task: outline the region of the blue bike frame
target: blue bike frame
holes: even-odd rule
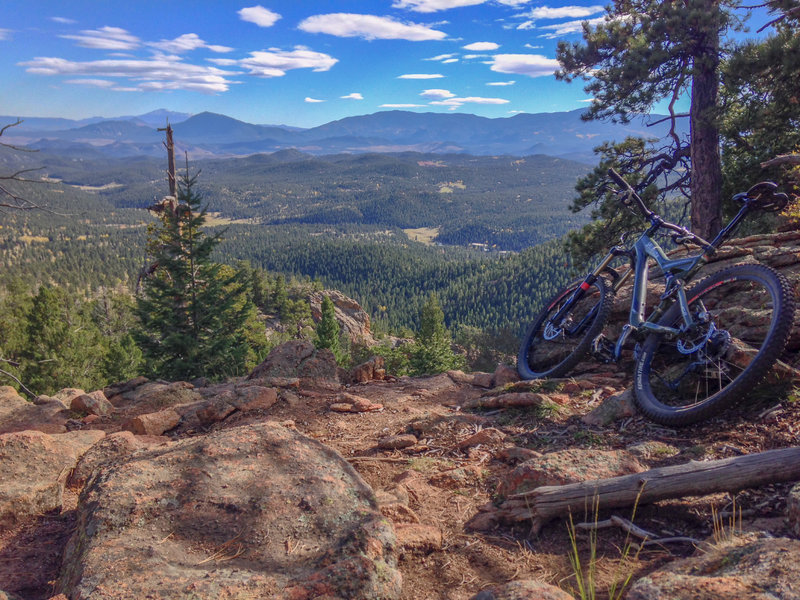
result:
[[[706,256],[714,254],[717,248],[734,230],[751,209],[745,204],[726,227],[722,229],[712,242],[706,242],[696,236],[692,236],[704,249],[699,254],[679,259],[670,259],[658,243],[651,238],[661,227],[691,235],[688,231],[664,221],[660,216],[648,211],[650,226],[629,249],[618,246],[613,247],[600,263],[582,282],[549,322],[556,324],[561,323],[577,301],[581,299],[603,273],[610,275],[613,280],[613,289],[616,293],[630,277],[634,277],[632,299],[629,319],[615,345],[613,359],[618,360],[627,338],[632,334],[641,339],[650,334],[661,334],[667,339],[673,339],[695,324],[686,295],[685,286],[707,262]],[[646,296],[650,257],[660,268],[666,280],[664,292],[657,307],[646,318]],[[657,324],[659,320],[675,301],[679,303],[683,324],[680,329]],[[631,268],[621,276],[610,265],[618,256],[628,256]],[[591,321],[595,313],[594,309],[573,329],[574,333]]]

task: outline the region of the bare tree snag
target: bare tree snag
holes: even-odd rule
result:
[[[705,495],[720,492],[729,492],[775,483],[800,481],[800,446],[731,458],[702,462],[692,461],[685,464],[659,468],[636,474],[556,486],[542,486],[528,492],[513,495],[500,506],[497,516],[502,520],[518,522],[532,521],[532,534],[538,534],[544,524],[554,518],[591,511],[596,507],[600,510],[632,506],[636,503],[644,504],[670,498]]]

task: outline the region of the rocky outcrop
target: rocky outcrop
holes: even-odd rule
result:
[[[800,598],[800,591],[796,583],[800,580],[800,563],[796,560],[800,552],[800,541],[786,538],[758,538],[748,536],[705,547],[692,557],[670,563],[665,567],[637,580],[630,589],[627,596],[627,600],[660,600],[667,598],[678,600],[770,600],[777,597],[786,600],[796,600]]]
[[[367,346],[376,344],[370,329],[371,324],[369,316],[357,302],[336,290],[327,290],[323,292],[314,292],[309,297],[312,316],[315,322],[319,322],[322,316],[321,305],[324,296],[328,296],[334,304],[335,317],[340,327],[341,332],[353,343]]]
[[[82,455],[96,442],[106,435],[101,431],[84,431],[50,435],[35,430],[0,434],[0,522],[14,522],[27,516],[59,511],[62,507],[64,489],[67,477]]]
[[[294,340],[280,345],[271,351],[267,358],[251,372],[247,379],[251,380],[275,378],[293,378],[338,383],[339,379],[337,363],[332,352],[327,349],[317,350],[311,342],[306,340]]]
[[[15,389],[9,386],[0,386],[0,433],[29,430],[34,430],[46,433],[63,433],[67,431],[64,423],[69,417],[68,405],[56,398],[46,397],[40,397],[36,403],[28,402],[17,393]]]
[[[269,422],[226,430],[138,452],[131,460],[104,468],[90,480],[81,497],[77,528],[66,549],[58,590],[70,598],[116,599],[131,598],[309,598],[399,598],[401,590],[401,578],[395,567],[395,538],[391,527],[379,512],[372,491],[338,453],[294,431]]]

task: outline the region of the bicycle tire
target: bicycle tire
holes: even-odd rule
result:
[[[564,341],[547,340],[543,336],[543,332],[548,322],[548,315],[555,314],[580,284],[570,286],[552,298],[545,309],[541,311],[527,331],[524,337],[518,354],[517,367],[518,372],[523,379],[538,379],[564,376],[575,367],[588,353],[592,342],[601,332],[609,317],[613,302],[613,294],[610,284],[605,278],[599,277],[571,313],[585,314],[572,333],[568,334],[563,331],[559,338]],[[533,354],[544,351],[544,356],[538,361]],[[573,346],[567,346],[566,339],[571,342]],[[553,355],[556,350],[561,350]]]
[[[687,292],[690,312],[703,311],[712,325],[705,324],[695,339],[705,337],[705,341],[681,340],[665,341],[661,334],[651,334],[644,340],[636,361],[634,375],[634,398],[640,410],[652,421],[667,426],[685,426],[705,420],[727,408],[740,399],[763,380],[782,352],[788,339],[794,318],[795,304],[792,290],[785,277],[765,265],[743,264],[726,268],[704,279]],[[659,325],[676,326],[681,320],[680,305],[676,302],[659,321]]]

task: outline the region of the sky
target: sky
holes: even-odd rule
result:
[[[603,3],[583,0],[541,2],[532,0],[262,0],[259,5],[247,0],[129,0],[122,2],[107,0],[3,0],[0,28],[0,114],[15,117],[107,118],[143,114],[160,108],[193,114],[209,110],[252,123],[311,127],[344,117],[395,109],[429,112],[464,112],[494,118],[523,113],[555,112],[583,108],[589,100],[580,81],[569,84],[555,79],[557,41],[581,41],[581,21],[603,18]]]

